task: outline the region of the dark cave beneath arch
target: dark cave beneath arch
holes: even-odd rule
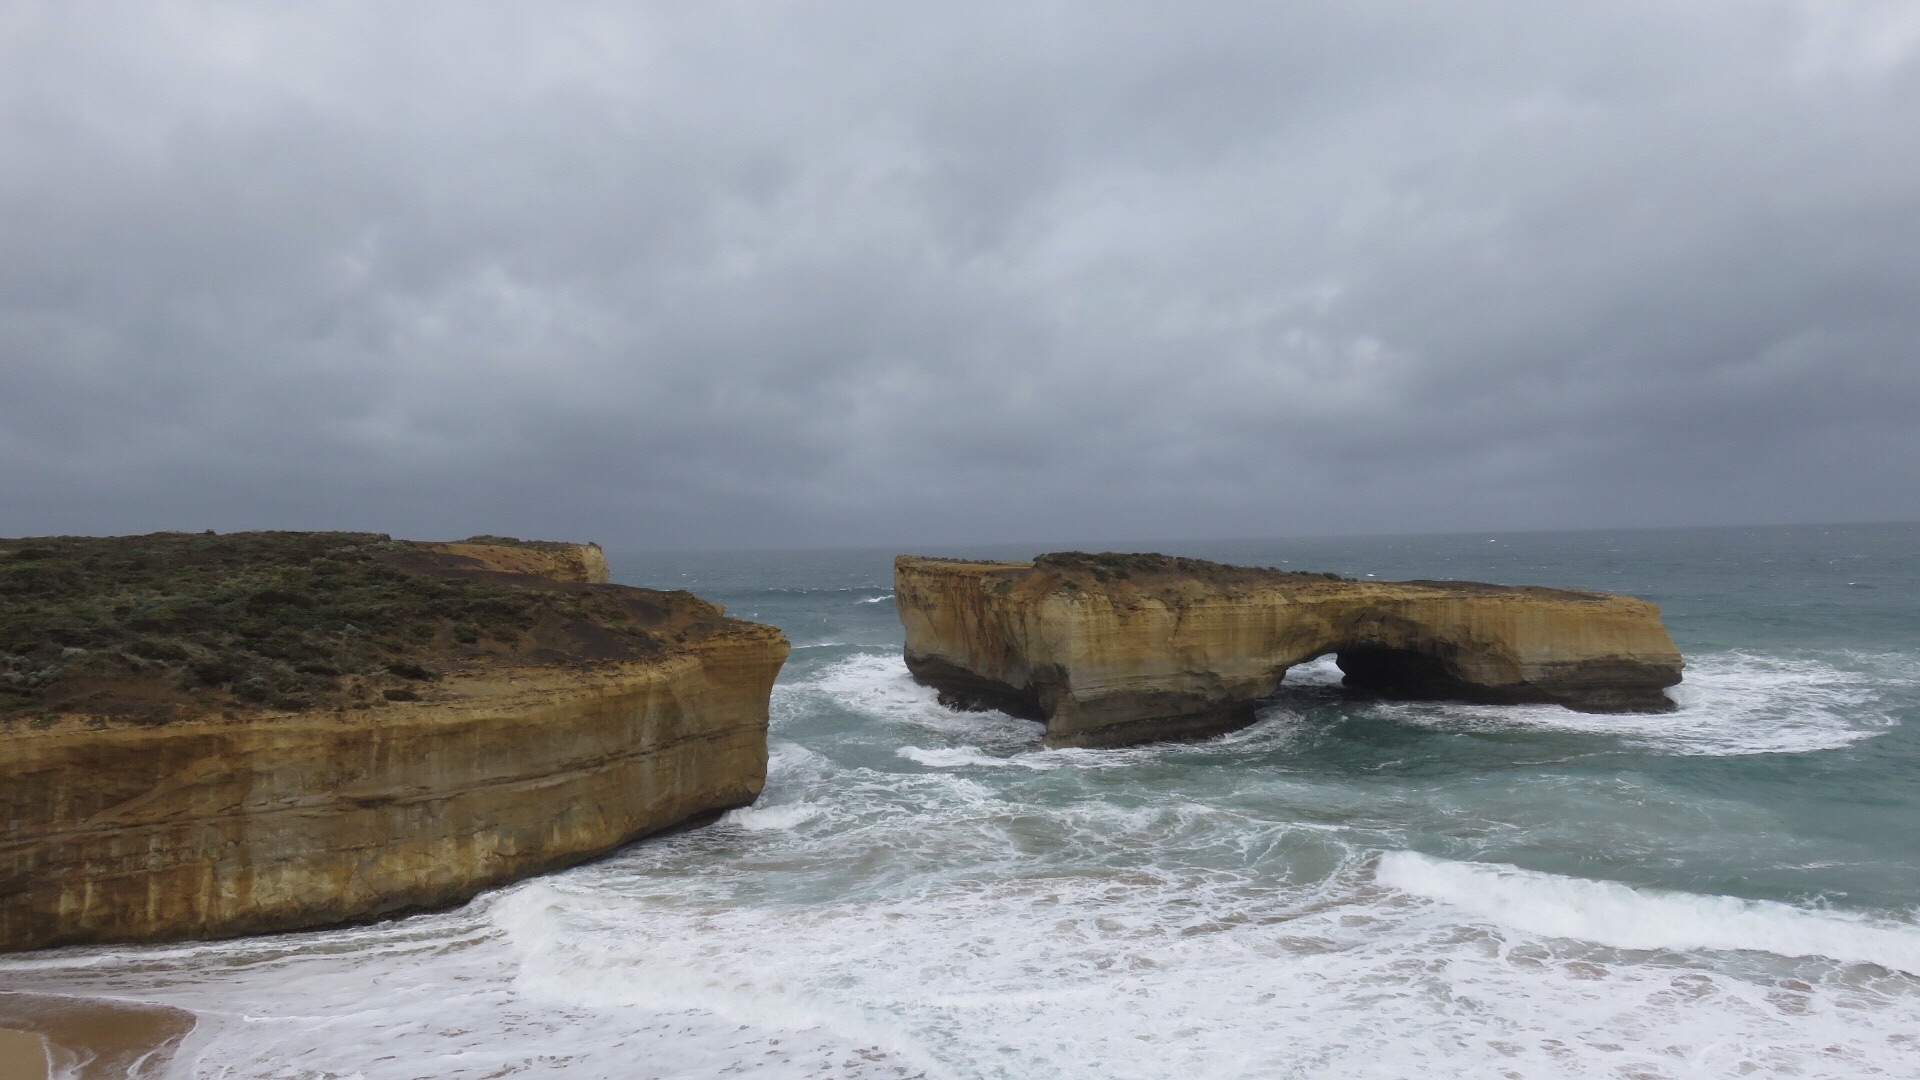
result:
[[[1408,700],[1478,699],[1485,693],[1463,680],[1442,657],[1427,652],[1378,646],[1346,646],[1335,651],[1335,660],[1343,675],[1343,684],[1350,689],[1372,696]]]

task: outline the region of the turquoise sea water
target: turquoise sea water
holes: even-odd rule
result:
[[[1210,742],[1109,751],[1041,750],[1037,724],[946,710],[905,675],[886,552],[642,554],[609,545],[618,581],[691,590],[785,629],[796,646],[773,699],[771,779],[762,800],[708,828],[641,843],[596,864],[498,891],[460,910],[371,927],[252,941],[0,957],[0,986],[165,1001],[202,1017],[169,1076],[1563,1077],[1920,1076],[1920,525],[1876,525],[1165,544],[1176,554],[1388,578],[1458,578],[1603,589],[1655,600],[1690,665],[1671,716],[1588,716],[1551,708],[1349,701],[1329,660],[1298,668],[1255,726]],[[928,553],[1029,556],[1030,547]]]

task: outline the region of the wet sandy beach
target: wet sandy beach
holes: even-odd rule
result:
[[[82,1080],[117,1080],[159,1075],[196,1022],[190,1012],[167,1007],[71,996],[0,991],[0,1080],[40,1080],[52,1076]]]

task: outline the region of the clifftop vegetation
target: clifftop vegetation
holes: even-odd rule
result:
[[[719,610],[692,597],[602,585],[572,585],[497,573],[474,572],[379,533],[255,532],[0,540],[0,718],[80,711],[158,721],[241,706],[291,710],[368,705],[420,697],[440,674],[467,665],[645,657],[659,652],[667,639],[696,622],[719,621]],[[487,543],[521,543],[489,536]]]
[[[1138,575],[1177,573],[1209,581],[1278,575],[1320,580],[1343,580],[1339,574],[1238,566],[1199,559],[1152,553],[1092,553],[1072,551],[1041,554],[1034,559],[1034,567],[1045,570],[1090,573],[1099,581],[1126,580]]]

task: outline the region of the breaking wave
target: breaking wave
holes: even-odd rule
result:
[[[1667,714],[1586,714],[1554,706],[1482,706],[1447,703],[1382,702],[1373,706],[1390,718],[1434,729],[1507,731],[1548,730],[1611,736],[1636,747],[1681,756],[1729,756],[1833,750],[1883,734],[1900,724],[1899,707],[1889,698],[1889,689],[1910,689],[1920,678],[1911,657],[1850,656],[1841,660],[1719,652],[1690,657],[1683,682],[1669,691],[1679,708]],[[1308,685],[1333,686],[1323,669]],[[1338,674],[1327,659],[1316,663]]]
[[[1920,926],[1848,913],[1724,896],[1638,889],[1616,882],[1581,879],[1525,870],[1510,865],[1451,861],[1406,851],[1382,854],[1375,877],[1383,885],[1443,903],[1506,927],[1549,937],[1574,938],[1630,950],[1750,950],[1790,957],[1823,957],[1847,963],[1871,963],[1920,976]]]

